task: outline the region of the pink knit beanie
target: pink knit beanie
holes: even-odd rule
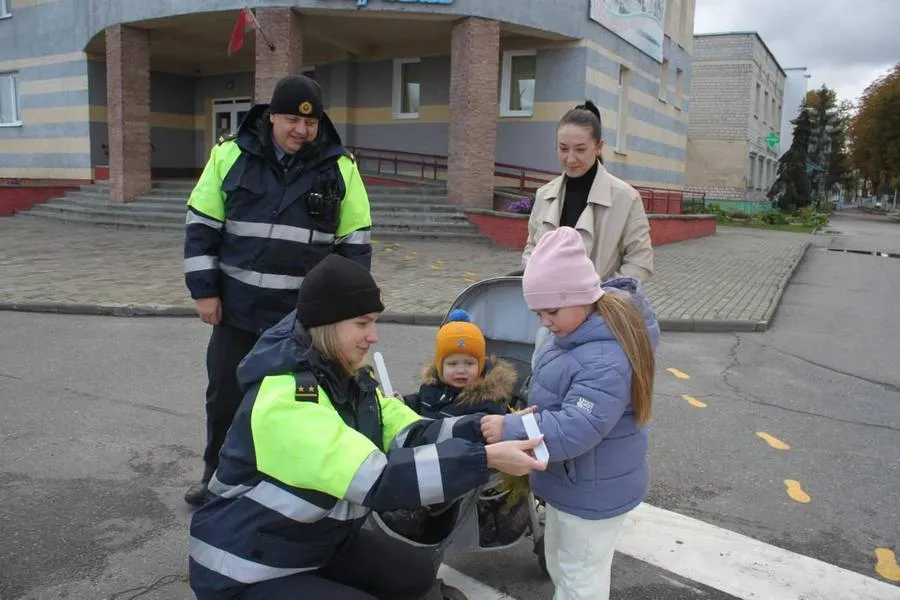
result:
[[[580,234],[572,227],[560,227],[541,236],[527,264],[523,278],[523,290],[526,303],[531,310],[551,309],[594,304],[603,294],[600,278],[586,252]]]

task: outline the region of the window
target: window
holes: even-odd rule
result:
[[[778,112],[776,108],[776,100],[773,94],[771,101],[771,116],[772,130],[776,130],[776,125],[779,121]]]
[[[676,71],[675,94],[674,105],[677,109],[682,110],[683,82],[683,70],[679,68]]]
[[[0,126],[16,126],[21,125],[21,117],[19,109],[19,97],[16,73],[0,73]]]
[[[761,90],[761,86],[758,82],[755,89],[756,91],[754,98],[755,112],[754,116],[758,119],[760,115]]]
[[[765,172],[764,173],[765,165],[765,160],[763,156],[758,156],[758,181],[756,187],[758,189],[762,189],[764,184]]]
[[[763,121],[764,123],[768,121],[769,109],[769,94],[767,90],[764,94],[764,101],[762,109],[763,117]]]
[[[9,17],[11,16],[10,5],[10,0],[0,0],[0,19]]]
[[[418,118],[420,105],[420,58],[412,59],[398,59],[394,60],[393,84],[393,115],[395,119],[401,119]]]
[[[535,93],[536,71],[536,51],[509,51],[503,53],[502,72],[501,103],[501,116],[532,116]]]
[[[755,154],[750,154],[749,159],[749,170],[747,178],[747,188],[751,189],[755,186],[756,172],[756,158]]]
[[[659,100],[663,102],[668,102],[668,78],[669,62],[664,59],[661,65],[658,96]]]
[[[625,153],[626,149],[626,144],[628,117],[628,95],[629,69],[620,65],[619,69],[618,90],[617,125],[616,144],[615,151],[619,153]]]

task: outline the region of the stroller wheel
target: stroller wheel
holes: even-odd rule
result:
[[[533,551],[536,554],[539,566],[542,572],[549,578],[549,572],[547,568],[544,544],[544,539],[542,535],[541,537],[536,540]]]
[[[468,597],[460,590],[454,587],[445,584],[441,581],[441,594],[443,600],[468,600]]]

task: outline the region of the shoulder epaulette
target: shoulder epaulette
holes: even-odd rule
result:
[[[225,142],[231,140],[235,139],[237,134],[235,133],[229,133],[229,134],[221,136],[218,139],[217,145],[220,145]]]
[[[295,383],[295,401],[300,402],[318,402],[318,382],[314,374],[308,371],[304,371],[294,373]]]

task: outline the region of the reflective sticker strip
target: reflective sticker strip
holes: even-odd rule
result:
[[[363,462],[357,470],[350,483],[344,496],[346,500],[355,504],[362,505],[369,492],[381,476],[387,464],[387,457],[381,452],[375,449]]]
[[[218,231],[223,228],[223,223],[212,218],[204,216],[189,210],[187,213],[185,221],[185,225],[198,224],[204,225]]]
[[[417,421],[408,426],[397,433],[394,438],[391,445],[392,448],[403,448],[405,445],[412,428],[414,426],[419,422]]]
[[[228,221],[225,225],[226,232],[237,236],[284,240],[301,243],[308,243],[312,241],[323,242],[330,242],[334,240],[333,235],[305,228],[291,226],[287,225],[258,222]]]
[[[453,438],[453,429],[457,422],[463,418],[462,416],[446,417],[442,421],[441,426],[436,443],[440,443],[441,442]]]
[[[284,290],[287,289],[299,289],[304,277],[270,274],[242,269],[225,264],[221,264],[220,267],[223,273],[243,283],[257,287],[263,288]]]
[[[184,272],[188,273],[216,269],[219,267],[219,262],[218,257],[210,255],[202,255],[184,259]]]
[[[295,568],[283,568],[269,566],[245,559],[209,544],[191,536],[189,543],[189,553],[191,558],[204,567],[233,580],[248,584],[284,577],[304,572],[315,570],[319,567]]]
[[[251,486],[243,485],[231,485],[221,482],[217,477],[217,473],[214,473],[208,484],[208,490],[216,496],[227,498],[233,498],[242,496],[253,488]]]
[[[426,506],[443,502],[445,501],[438,451],[434,444],[414,448],[414,459],[420,496],[420,502],[422,506]]]
[[[371,244],[371,230],[358,230],[336,240],[338,244]]]

